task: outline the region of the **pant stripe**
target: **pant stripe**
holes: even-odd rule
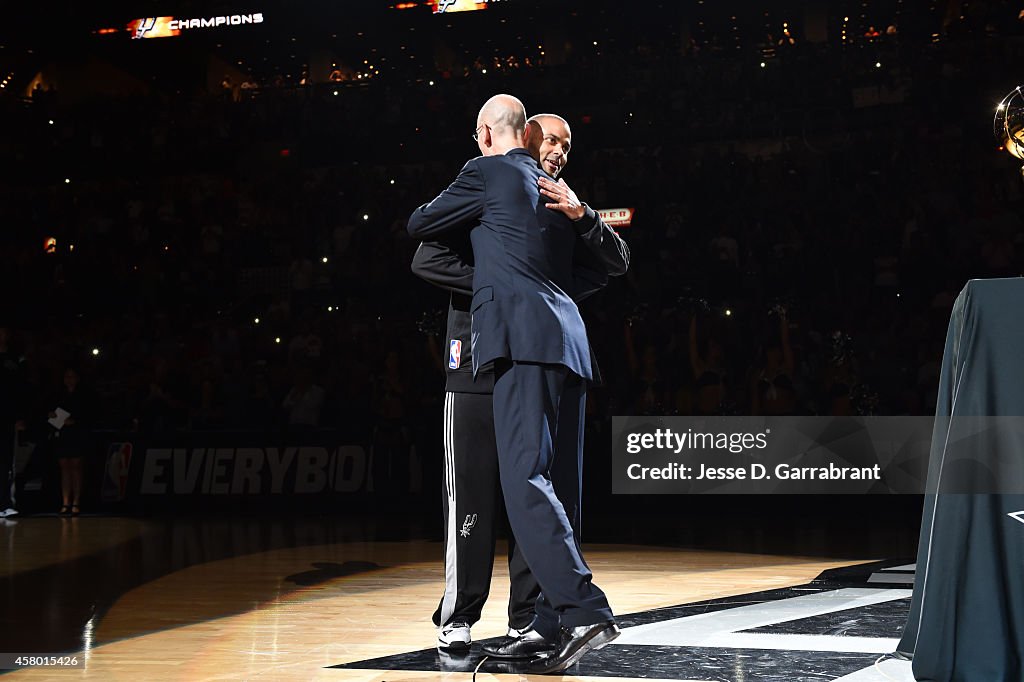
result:
[[[446,625],[454,613],[458,593],[456,525],[457,521],[454,440],[454,393],[446,392],[444,419],[444,439],[447,503],[445,569],[445,589],[440,612],[440,626]]]

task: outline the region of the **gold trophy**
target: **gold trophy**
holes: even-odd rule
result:
[[[997,106],[993,122],[993,132],[998,143],[1007,151],[1017,159],[1024,161],[1024,93],[1023,86],[1018,86],[1007,94]],[[1022,166],[1022,174],[1024,174],[1024,166]]]

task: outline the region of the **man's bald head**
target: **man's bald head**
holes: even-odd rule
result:
[[[537,122],[542,128],[547,124],[559,124],[564,127],[566,131],[570,131],[570,127],[568,121],[562,117],[556,114],[546,113],[536,114],[528,118],[528,122]]]
[[[503,154],[511,149],[525,146],[526,113],[524,105],[518,98],[505,94],[499,94],[490,98],[480,110],[477,120],[478,145],[483,155]]]

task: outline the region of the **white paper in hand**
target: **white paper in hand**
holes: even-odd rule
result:
[[[59,407],[55,411],[56,417],[48,419],[48,423],[58,430],[62,429],[68,417],[70,417],[70,413]]]

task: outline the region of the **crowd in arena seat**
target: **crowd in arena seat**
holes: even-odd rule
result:
[[[441,418],[445,294],[413,278],[408,265],[416,245],[404,231],[409,212],[441,191],[477,149],[470,137],[478,106],[495,91],[517,94],[531,112],[556,111],[573,125],[573,149],[564,177],[581,198],[597,208],[635,207],[634,224],[620,231],[632,250],[632,269],[582,308],[606,382],[592,391],[587,412],[595,419],[628,414],[862,414],[923,415],[933,413],[945,330],[953,300],[968,278],[1020,276],[1024,254],[1021,176],[990,136],[991,105],[1010,88],[1024,48],[1016,38],[988,38],[906,48],[893,41],[863,51],[818,44],[781,51],[768,62],[705,50],[639,50],[605,59],[589,54],[565,63],[407,83],[381,79],[363,87],[332,83],[258,92],[241,98],[199,93],[62,99],[59,91],[27,99],[0,98],[4,130],[0,191],[2,314],[25,391],[20,413],[41,425],[67,368],[75,369],[95,396],[93,428],[161,433],[210,429],[341,429],[399,450],[416,440],[420,424]]]

